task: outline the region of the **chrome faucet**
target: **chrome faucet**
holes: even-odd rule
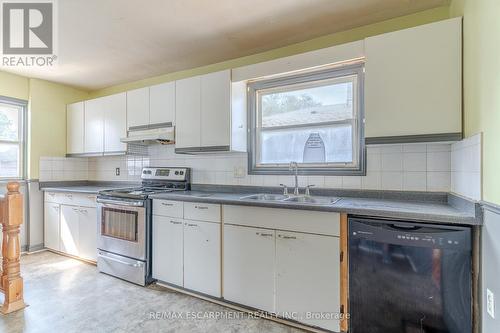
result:
[[[295,178],[294,195],[297,196],[299,195],[298,176],[298,163],[294,161],[291,161],[289,165],[289,170],[294,173]]]

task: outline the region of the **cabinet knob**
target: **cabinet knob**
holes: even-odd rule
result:
[[[204,210],[209,208],[206,206],[195,206],[196,209]]]
[[[256,235],[259,235],[263,237],[271,237],[274,235],[271,233],[264,233],[256,232]]]
[[[171,220],[170,223],[175,224],[175,225],[182,224],[182,222],[176,221]]]
[[[168,203],[162,202],[161,204],[165,206],[173,206],[173,204],[172,203]]]

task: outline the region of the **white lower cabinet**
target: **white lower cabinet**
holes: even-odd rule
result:
[[[69,254],[77,256],[79,255],[79,214],[78,207],[73,206],[61,205],[60,235],[60,251]]]
[[[59,251],[60,249],[60,232],[59,228],[60,222],[60,205],[56,203],[45,202],[44,215],[44,243],[47,248]]]
[[[255,308],[270,312],[275,312],[274,292],[275,268],[275,231],[266,229],[228,225],[224,225],[224,288],[224,298],[228,300]]]
[[[44,206],[44,243],[46,248],[58,251],[82,258],[86,260],[97,261],[97,210],[95,206],[95,195],[78,194],[68,193],[59,193],[55,194],[46,192]],[[93,207],[86,206],[91,204]]]
[[[340,256],[339,241],[336,237],[281,231],[276,231],[276,309],[278,314],[283,313],[287,314],[294,313],[307,317],[307,313],[314,315],[310,318],[304,317],[298,321],[334,331],[339,331],[339,321],[335,319],[322,319],[314,316],[327,315],[334,316],[340,311],[340,267],[339,260]]]
[[[184,230],[183,219],[155,215],[153,218],[153,236],[152,277],[158,280],[180,286],[183,286],[183,236]]]
[[[86,260],[97,261],[97,232],[98,234],[97,225],[97,212],[96,208],[86,207],[80,207],[79,210],[79,221],[78,225],[79,235],[79,256]]]
[[[221,297],[221,275],[220,232],[220,223],[204,222],[189,220],[184,220],[184,287],[193,290],[216,297]]]

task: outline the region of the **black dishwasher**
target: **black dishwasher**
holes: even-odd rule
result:
[[[472,258],[471,243],[471,231],[469,227],[439,225],[351,217],[349,221],[349,333],[472,333],[472,313],[471,262]]]

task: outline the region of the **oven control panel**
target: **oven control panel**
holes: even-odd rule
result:
[[[189,179],[189,168],[181,168],[159,167],[147,167],[142,169],[141,179],[152,180],[162,180],[181,181],[185,181]]]

